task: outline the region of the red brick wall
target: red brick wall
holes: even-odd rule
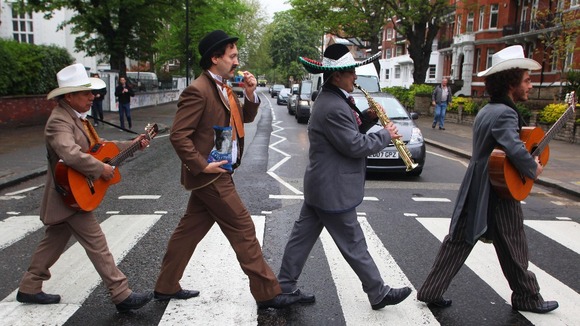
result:
[[[44,124],[48,118],[52,109],[56,106],[56,100],[47,100],[45,95],[39,95],[37,96],[5,97],[0,97],[0,127],[15,127],[33,125]]]

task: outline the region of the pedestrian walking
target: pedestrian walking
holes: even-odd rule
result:
[[[445,130],[444,124],[446,112],[448,106],[452,100],[452,96],[451,91],[447,84],[448,84],[448,79],[443,77],[441,84],[435,87],[432,93],[432,103],[434,107],[435,113],[432,128],[435,128],[439,123],[439,130]]]
[[[93,103],[91,107],[91,115],[93,118],[94,126],[98,126],[100,121],[102,121],[104,117],[103,114],[103,102],[104,98],[107,93],[106,84],[105,87],[98,89],[92,91],[94,96]],[[93,74],[93,78],[100,78],[99,73]]]
[[[118,108],[119,112],[120,124],[121,128],[124,129],[125,125],[124,121],[126,116],[128,124],[129,129],[133,128],[132,127],[132,123],[130,109],[130,103],[131,97],[135,96],[132,86],[128,85],[125,77],[119,77],[119,84],[115,90],[115,95],[118,99]]]

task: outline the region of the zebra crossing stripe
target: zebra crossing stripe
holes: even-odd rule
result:
[[[538,314],[526,312],[519,312],[523,315],[534,325],[580,325],[580,318],[577,312],[580,311],[580,295],[575,291],[553,277],[530,262],[529,266],[529,270],[535,274],[541,287],[542,296],[547,300],[556,300],[560,302],[560,307],[554,311],[547,314]],[[465,264],[469,268],[474,272],[505,300],[506,303],[511,303],[511,291],[502,272],[493,246],[480,243],[478,243],[473,249]],[[450,218],[416,218],[420,223],[440,241],[447,235],[449,228]],[[559,242],[561,241],[559,233],[555,232],[550,237]],[[544,229],[538,229],[539,233],[543,233]],[[567,226],[561,225],[562,229]]]
[[[336,286],[344,317],[347,325],[385,325],[386,321],[391,325],[435,325],[439,324],[427,306],[417,301],[413,293],[407,299],[398,305],[386,307],[379,311],[372,310],[367,296],[362,290],[359,279],[343,257],[325,228],[320,237],[330,267],[332,276]],[[410,282],[371,227],[366,218],[359,215],[358,219],[364,232],[369,252],[377,265],[386,284],[395,287],[409,286],[413,288]]]
[[[580,238],[580,224],[573,221],[551,221],[529,220],[524,222],[524,224],[549,237],[578,254],[580,254],[580,242],[578,241]]]
[[[35,325],[41,321],[46,325],[62,325],[72,316],[101,281],[100,277],[89,260],[82,246],[76,243],[65,252],[51,269],[52,278],[44,283],[43,290],[48,293],[56,293],[62,296],[62,303],[44,306],[40,305],[27,305],[16,302],[16,290],[0,302],[0,319],[4,325]],[[159,219],[163,215],[113,215],[101,223],[101,227],[106,235],[110,250],[117,262],[121,261],[124,257]],[[114,310],[112,303],[110,308]]]
[[[258,317],[256,303],[250,292],[248,278],[241,270],[234,251],[217,224],[215,224],[197,247],[185,271],[180,283],[183,289],[195,289],[200,291],[200,296],[187,300],[171,300],[167,306],[159,325],[189,325],[193,321],[201,321],[215,325],[255,325]],[[255,225],[258,241],[262,244],[264,232],[265,216],[252,216]]]
[[[22,239],[29,234],[43,227],[43,224],[37,214],[32,216],[14,216],[6,219],[0,222],[0,250],[5,248]]]

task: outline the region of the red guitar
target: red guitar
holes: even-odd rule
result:
[[[519,172],[507,158],[505,153],[500,147],[493,150],[489,160],[489,174],[491,183],[498,195],[503,198],[514,199],[520,201],[526,198],[530,193],[535,181],[520,174]],[[548,144],[559,130],[563,127],[568,119],[574,115],[576,103],[575,93],[571,92],[566,95],[566,103],[570,104],[564,113],[545,134],[541,128],[537,127],[523,127],[520,133],[520,138],[524,143],[526,148],[534,157],[538,156],[541,164],[545,167],[549,158],[549,149]]]
[[[64,162],[60,161],[56,164],[55,171],[55,182],[67,192],[63,197],[66,204],[75,209],[85,211],[91,211],[97,208],[100,204],[109,186],[120,182],[121,178],[118,168],[124,160],[133,155],[140,146],[139,142],[135,142],[129,147],[121,152],[113,142],[103,142],[95,145],[89,150],[89,154],[101,161],[115,167],[114,172],[114,177],[107,181],[101,178],[91,180],[84,175],[67,166]],[[158,129],[157,124],[146,126],[145,133],[147,139],[152,139],[157,135]]]

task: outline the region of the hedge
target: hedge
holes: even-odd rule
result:
[[[37,45],[17,42],[12,40],[0,39],[0,76],[0,96],[33,95],[46,94],[58,86],[56,79],[56,73],[63,68],[73,63],[75,61],[66,49],[55,46]]]

